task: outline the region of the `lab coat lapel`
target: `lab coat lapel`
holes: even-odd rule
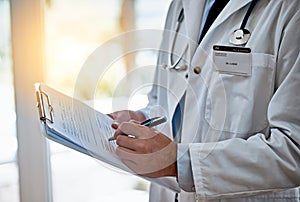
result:
[[[202,21],[203,9],[205,5],[205,1],[203,0],[182,0],[182,4],[184,9],[184,13],[185,19],[184,18],[186,29],[186,36],[189,40],[189,53],[187,57],[187,61],[191,61],[194,55],[195,51],[198,46],[197,39],[198,39],[201,22]],[[212,31],[226,20],[234,13],[238,11],[243,7],[247,5],[254,0],[230,0],[228,4],[220,14],[210,28],[207,33],[202,42],[206,40],[209,40],[209,33]]]
[[[197,41],[199,35],[200,25],[202,20],[203,10],[203,9],[205,5],[205,1],[203,0],[183,0],[182,2],[184,10],[184,14],[185,18],[184,19],[186,27],[186,33],[187,37],[189,40],[189,56],[192,56],[194,52],[197,47],[198,46]]]
[[[241,8],[245,6],[251,2],[253,1],[251,0],[230,0],[226,7],[223,10],[216,19],[214,23],[211,26],[206,35],[207,36],[209,36],[209,33],[221,24],[234,13],[241,9]],[[206,38],[202,39],[205,40],[205,39]],[[242,20],[241,23],[242,25]]]

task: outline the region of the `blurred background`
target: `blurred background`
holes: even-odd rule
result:
[[[1,95],[0,108],[0,202],[34,201],[77,202],[85,201],[89,202],[100,201],[121,201],[142,202],[148,200],[149,183],[137,177],[117,171],[109,166],[77,152],[47,140],[41,136],[34,99],[33,86],[34,82],[41,81],[69,95],[73,95],[79,73],[89,56],[100,46],[105,43],[109,44],[108,55],[113,51],[118,52],[129,49],[136,39],[132,37],[120,43],[108,43],[114,38],[125,32],[136,30],[153,29],[162,30],[167,10],[170,0],[25,0],[21,1],[13,0],[0,0],[0,91]],[[90,92],[88,86],[81,86],[80,99],[87,101],[95,100],[94,107],[106,114],[116,109],[112,107],[112,99],[120,99],[121,108],[139,109],[147,104],[146,94],[149,89],[141,89],[137,87],[152,80],[157,55],[156,51],[147,50],[119,56],[109,67],[98,67],[106,68],[94,91]],[[120,84],[126,81],[126,86]],[[142,68],[146,71],[137,71]]]

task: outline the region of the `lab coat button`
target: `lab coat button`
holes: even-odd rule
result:
[[[194,73],[196,74],[200,74],[201,72],[201,68],[198,66],[197,65],[194,69]]]
[[[186,73],[185,78],[188,79],[189,75],[187,74]]]

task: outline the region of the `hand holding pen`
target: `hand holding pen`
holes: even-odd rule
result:
[[[149,127],[153,127],[163,123],[167,121],[167,119],[164,115],[163,117],[156,117],[149,119],[145,121],[140,124],[141,125]],[[128,134],[122,134],[125,136],[132,138],[136,138],[136,136]],[[110,137],[108,140],[108,141],[112,141],[116,139],[114,137]]]
[[[158,117],[145,121],[140,124],[136,122],[122,122],[116,129],[114,136],[116,139],[117,148],[116,146],[116,153],[122,161],[133,173],[144,176],[149,177],[177,176],[177,169],[176,165],[177,155],[177,146],[176,142],[172,141],[168,136],[151,127],[162,123],[166,121],[166,117]]]

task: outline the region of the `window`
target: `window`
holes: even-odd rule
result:
[[[72,96],[76,80],[81,69],[89,55],[97,48],[103,44],[112,41],[124,32],[137,29],[163,29],[164,20],[170,0],[160,1],[138,0],[47,0],[45,11],[46,57],[46,73],[45,77],[46,83]],[[53,187],[53,201],[118,201],[126,199],[139,202],[148,201],[148,182],[128,174],[119,171],[103,163],[50,141],[51,149],[51,163]],[[97,99],[95,107],[104,113],[108,113],[112,110],[111,99],[118,99],[128,105],[128,97],[132,97],[130,85],[138,86],[147,79],[153,81],[149,75],[153,74],[154,68],[144,73],[138,73],[141,80],[128,80],[125,89],[120,85],[127,77],[131,73],[145,64],[155,66],[156,60],[156,54],[152,51],[142,51],[123,56],[114,61],[105,73],[104,77],[100,79],[95,92],[89,92],[89,79],[86,80],[84,89],[79,96],[84,100]],[[130,109],[137,109],[147,104],[145,93],[150,89],[144,90],[137,89],[137,93],[130,100]],[[117,43],[109,43],[108,55],[113,51],[120,52],[127,44]]]
[[[8,0],[0,0],[0,25],[1,29],[0,36],[0,90],[1,94],[0,111],[0,126],[1,130],[0,139],[0,174],[1,178],[0,183],[0,201],[5,201],[14,202],[19,201],[18,167],[16,160],[17,150],[16,127],[16,123],[14,95],[13,81],[11,53],[10,32],[10,4]]]

